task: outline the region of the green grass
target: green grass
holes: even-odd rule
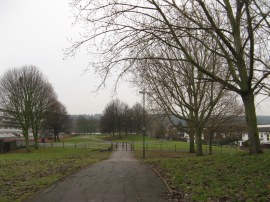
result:
[[[58,148],[39,148],[38,150],[34,150],[30,153],[28,153],[24,150],[18,150],[14,153],[2,154],[0,156],[0,202],[17,201],[21,201],[29,197],[34,193],[64,176],[93,163],[95,163],[104,159],[108,158],[109,152],[101,152],[88,149],[59,148]]]
[[[103,138],[107,137],[104,135],[74,135],[76,136],[72,136],[72,137],[61,140],[61,141],[66,142],[98,142],[103,141]]]
[[[188,142],[174,141],[159,139],[154,138],[150,137],[145,137],[145,149],[148,151],[154,150],[161,151],[169,151],[184,152],[188,152],[189,150],[189,144]],[[134,145],[135,152],[137,150],[142,150],[143,148],[143,137],[140,135],[122,135],[122,139],[117,136],[112,140],[115,142],[127,142]],[[227,153],[230,154],[241,152],[239,148],[240,147],[232,146],[213,146],[211,151],[215,154]],[[208,153],[209,147],[208,149],[208,145],[203,145],[203,149],[204,153]]]
[[[270,152],[267,152],[261,155],[250,155],[245,152],[243,152],[232,154],[223,154],[199,157],[187,153],[173,152],[152,151],[146,153],[146,157],[145,161],[155,167],[167,181],[171,187],[180,199],[190,201],[270,201]],[[141,158],[141,152],[137,151],[136,156]]]
[[[143,136],[141,135],[127,135],[127,136],[123,134],[121,136],[123,137],[121,138],[120,139],[118,135],[115,135],[115,139],[114,137],[113,140],[115,142],[130,142],[128,143],[135,142],[142,142],[143,140]],[[155,141],[153,142],[161,141],[161,140],[154,138],[145,136],[145,141],[151,142]]]
[[[134,150],[142,150],[143,146],[143,137],[140,135],[127,135],[127,136],[123,134],[121,139],[117,134],[113,137],[109,135],[81,135],[75,136],[62,140],[62,142],[65,142],[65,146],[74,147],[76,142],[78,147],[85,147],[100,148],[107,149],[110,145],[110,143],[106,143],[103,141],[123,142],[127,142],[134,145]],[[173,141],[153,138],[151,137],[145,137],[145,147],[147,151],[156,150],[164,151],[189,152],[189,142]],[[239,152],[239,147],[231,146],[213,146],[212,150],[214,154],[226,153],[231,154]],[[208,153],[208,146],[203,144],[203,149],[204,153]],[[61,146],[63,143],[53,143],[53,144]],[[41,146],[42,148],[42,143]]]

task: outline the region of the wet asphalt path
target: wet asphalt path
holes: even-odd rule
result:
[[[33,202],[134,202],[138,201],[151,202],[158,202],[167,201],[161,198],[163,193],[167,192],[167,188],[159,177],[148,167],[134,158],[132,152],[128,151],[114,151],[109,159],[90,166],[65,178],[46,189],[40,193],[27,200]]]

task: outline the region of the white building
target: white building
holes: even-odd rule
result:
[[[270,144],[270,124],[266,124],[268,125],[258,125],[259,138],[260,140],[261,144]],[[242,135],[242,139],[243,140],[239,141],[239,146],[243,146],[243,142],[247,141],[249,138],[248,139],[248,135],[247,133],[243,133]]]
[[[0,109],[0,138],[11,138],[18,137],[22,136],[22,131],[18,126],[14,120],[7,115],[3,109]]]

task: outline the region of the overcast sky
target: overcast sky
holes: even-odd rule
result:
[[[18,67],[25,65],[35,65],[45,74],[54,87],[59,99],[67,108],[69,114],[90,114],[101,113],[108,102],[112,101],[112,79],[108,83],[108,87],[97,93],[93,93],[100,82],[99,77],[92,72],[83,73],[86,67],[91,58],[81,51],[73,58],[64,59],[63,49],[68,48],[70,44],[67,39],[71,38],[75,39],[79,37],[80,28],[72,26],[73,20],[71,10],[68,4],[69,0],[0,0],[0,75],[9,68]],[[137,91],[131,87],[128,83],[121,83],[116,95],[113,98],[117,97],[121,100],[131,105],[141,101],[141,98]],[[269,99],[257,106],[257,113],[263,115],[270,115]]]
[[[72,26],[73,20],[71,10],[68,4],[69,0],[0,0],[0,75],[9,68],[18,67],[31,64],[37,66],[47,77],[52,84],[57,94],[59,99],[67,108],[69,114],[88,114],[101,113],[108,102],[112,101],[112,87],[113,81],[108,82],[108,87],[97,93],[93,93],[100,82],[100,78],[92,72],[84,72],[91,58],[81,51],[73,58],[64,59],[63,49],[67,48],[71,45],[67,40],[71,38],[75,39],[79,37],[80,28]],[[121,100],[131,105],[141,101],[141,98],[135,89],[131,89],[129,84],[122,83],[113,99],[117,97]]]

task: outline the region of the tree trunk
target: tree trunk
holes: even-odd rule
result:
[[[34,138],[35,144],[35,149],[38,149],[39,148],[38,137],[38,131],[36,129],[32,128]]]
[[[244,104],[245,109],[246,121],[248,130],[249,142],[250,150],[250,154],[259,154],[263,153],[262,149],[260,144],[258,131],[257,124],[256,109],[255,111],[254,96],[252,92],[250,94],[244,95],[241,96]]]
[[[57,131],[54,127],[54,141],[57,142]]]
[[[25,140],[27,152],[31,152],[29,144],[29,141],[28,136]]]
[[[29,141],[28,130],[26,131],[27,130],[23,130],[23,134],[25,139],[26,148],[28,152],[32,151],[30,150]]]
[[[194,132],[190,132],[190,136],[189,134],[190,138],[190,145],[189,152],[191,153],[195,153],[194,139]]]
[[[35,134],[34,136],[35,144],[35,149],[38,149],[39,147],[38,138]]]
[[[209,155],[212,155],[212,143],[213,137],[213,133],[212,131],[209,135]]]
[[[196,146],[197,144],[196,151],[196,156],[203,156],[202,142],[201,133],[199,129],[197,128],[195,128]]]

